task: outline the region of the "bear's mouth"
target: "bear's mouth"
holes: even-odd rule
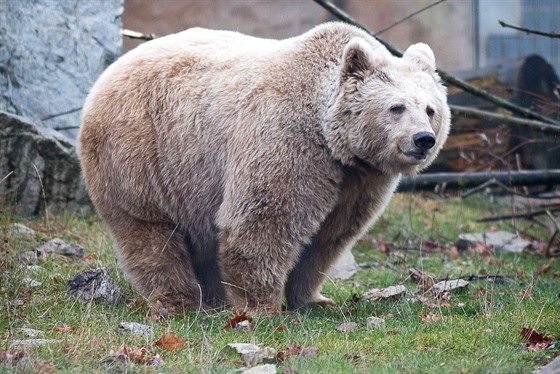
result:
[[[415,151],[411,152],[404,152],[404,155],[410,158],[412,158],[418,161],[422,161],[426,159],[427,153],[427,151]]]

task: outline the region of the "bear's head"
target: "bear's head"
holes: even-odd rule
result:
[[[401,58],[391,56],[385,48],[368,42],[361,38],[353,38],[344,47],[338,73],[338,90],[328,109],[323,129],[329,146],[334,156],[345,164],[352,165],[359,161],[364,162],[385,173],[399,173],[414,174],[427,167],[435,158],[446,140],[450,125],[450,111],[447,103],[446,90],[436,72],[436,66],[433,51],[425,44],[420,43],[410,46]]]

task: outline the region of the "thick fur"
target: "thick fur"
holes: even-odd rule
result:
[[[298,37],[285,40],[258,39],[233,32],[192,29],[145,43],[117,60],[98,80],[85,103],[79,150],[85,179],[93,202],[113,235],[122,266],[140,292],[166,302],[192,307],[227,303],[235,307],[279,311],[283,296],[291,309],[307,303],[332,303],[319,293],[325,273],[341,252],[352,245],[386,206],[399,181],[401,173],[414,174],[431,163],[447,138],[450,120],[445,91],[436,74],[433,53],[427,45],[413,44],[402,58],[396,58],[370,36],[356,28],[338,23],[325,23]],[[435,147],[419,153],[411,136],[424,130],[436,136]]]

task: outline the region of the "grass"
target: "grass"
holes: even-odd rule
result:
[[[530,352],[518,331],[523,327],[529,326],[556,339],[560,336],[560,261],[548,259],[535,251],[519,254],[461,252],[457,259],[450,250],[459,233],[489,230],[518,230],[523,236],[539,242],[546,242],[550,233],[541,227],[524,221],[486,224],[475,223],[476,219],[498,212],[506,213],[509,208],[508,202],[491,202],[485,197],[440,199],[430,195],[398,194],[375,227],[353,248],[356,259],[363,267],[352,279],[345,281],[327,280],[323,293],[338,302],[338,308],[310,308],[282,316],[253,318],[251,332],[222,328],[233,312],[228,310],[204,312],[190,311],[163,319],[154,319],[152,309],[132,289],[118,268],[106,228],[97,217],[81,217],[69,214],[31,219],[15,218],[6,207],[0,209],[0,230],[3,246],[0,252],[0,352],[15,354],[19,348],[8,348],[11,340],[28,338],[18,329],[25,327],[43,330],[41,338],[60,339],[60,343],[26,349],[18,363],[0,362],[0,372],[174,373],[182,372],[229,373],[244,367],[239,355],[226,348],[227,343],[250,342],[282,351],[289,347],[314,347],[318,354],[307,357],[293,356],[282,362],[276,362],[278,372],[320,373],[528,373],[560,353],[558,348]],[[509,275],[514,282],[502,284],[482,280],[471,282],[468,291],[456,293],[445,303],[429,307],[412,297],[421,290],[409,277],[408,268],[421,269],[435,276]],[[84,303],[66,295],[67,283],[77,272],[105,265],[125,294],[127,302],[113,307],[96,302]],[[86,258],[80,261],[53,256],[39,262],[40,270],[30,270],[20,264],[19,254],[33,249],[54,236],[86,247]],[[144,363],[105,362],[124,345],[134,350],[145,345],[150,355],[160,354],[165,363],[157,368]],[[351,302],[353,294],[360,296],[370,288],[380,288],[399,284],[405,285],[410,292],[400,300]],[[122,321],[137,322],[152,326],[156,334],[152,340],[118,332],[117,326]],[[164,332],[185,338],[185,345],[178,352],[169,352],[153,345]],[[38,233],[32,238],[12,233],[9,228],[14,221],[26,224]],[[385,326],[373,331],[364,326],[369,316],[385,317]],[[342,322],[357,322],[359,327],[347,333],[336,330]],[[26,276],[43,283],[38,287],[29,287],[25,281]],[[423,322],[421,317],[430,313],[435,321]],[[544,265],[551,265],[551,269],[543,274],[537,272]],[[65,330],[57,328],[61,323],[71,328]]]

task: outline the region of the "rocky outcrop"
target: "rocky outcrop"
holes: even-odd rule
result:
[[[0,111],[0,198],[4,199],[14,209],[17,214],[28,215],[41,213],[45,211],[56,212],[65,210],[88,213],[92,211],[92,207],[86,192],[85,186],[82,178],[74,141],[39,123],[31,123],[22,118]]]
[[[66,136],[75,137],[80,121],[80,111],[84,100],[92,85],[104,69],[121,54],[122,39],[119,33],[124,0],[98,0],[94,1],[72,0],[29,0],[27,1],[0,1],[0,110],[19,115],[35,120],[43,120],[50,128],[71,128],[64,131]]]

